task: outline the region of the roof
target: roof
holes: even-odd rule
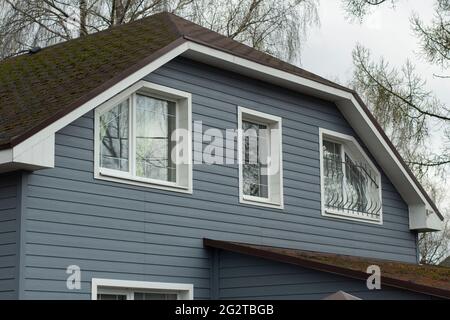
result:
[[[322,299],[325,300],[363,300],[357,297],[340,290],[341,291],[339,291],[328,296]]]
[[[439,265],[441,266],[450,267],[450,256],[447,257],[447,258],[442,261]]]
[[[287,263],[324,272],[332,273],[343,276],[366,281],[368,276],[366,272],[368,266],[373,265],[379,266],[381,270],[381,281],[382,285],[389,286],[443,298],[450,299],[450,268],[438,266],[427,266],[376,259],[365,258],[352,256],[299,250],[243,243],[204,239],[204,246],[220,249],[281,262]]]
[[[351,93],[362,107],[367,116],[377,129],[413,181],[441,219],[443,218],[438,209],[417,180],[361,99],[354,91],[314,74],[186,20],[170,13],[159,13],[143,19],[48,47],[32,54],[26,54],[0,61],[0,150],[12,148],[125,78],[142,67],[185,42],[195,42],[270,67]]]

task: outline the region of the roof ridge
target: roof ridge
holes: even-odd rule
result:
[[[186,20],[178,16],[171,12],[162,12],[158,14],[160,14],[164,16],[169,25],[169,26],[178,36],[183,37],[186,35],[180,27],[177,22],[176,19],[179,19]],[[195,23],[189,21],[190,23],[195,24]]]

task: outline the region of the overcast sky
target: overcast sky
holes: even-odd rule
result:
[[[372,51],[374,57],[384,56],[392,65],[401,66],[408,58],[416,64],[419,70],[429,82],[429,85],[441,99],[450,104],[450,82],[435,79],[431,74],[440,72],[439,68],[433,68],[414,53],[420,52],[420,47],[410,28],[410,15],[416,11],[425,22],[430,21],[433,16],[433,8],[434,0],[419,1],[415,0],[399,0],[394,9],[389,5],[383,5],[378,7],[360,23],[347,21],[341,6],[341,1],[329,0],[321,0],[319,10],[321,25],[310,30],[302,51],[302,66],[306,69],[332,79],[336,79],[345,84],[351,76],[352,68],[351,53],[357,42],[367,47]]]
[[[410,23],[411,14],[416,11],[425,23],[433,18],[433,8],[434,0],[399,0],[394,9],[389,5],[383,5],[377,8],[360,23],[356,21],[351,23],[346,17],[340,1],[330,0],[321,0],[319,11],[321,25],[310,30],[306,41],[303,46],[301,58],[301,64],[303,68],[332,80],[336,80],[343,84],[347,84],[352,74],[352,64],[351,53],[358,42],[371,50],[373,56],[376,60],[383,55],[392,66],[401,66],[408,58],[417,66],[417,70],[427,81],[428,88],[434,91],[439,99],[450,106],[450,79],[438,79],[433,77],[433,73],[442,74],[441,70],[436,67],[432,67],[415,54],[420,52],[420,47],[411,30]],[[441,142],[442,128],[437,128],[433,133],[433,149],[439,148]],[[447,187],[447,199],[442,205],[450,208],[450,191]]]

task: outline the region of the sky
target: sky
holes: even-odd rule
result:
[[[450,106],[450,79],[436,79],[433,74],[442,74],[440,68],[431,66],[419,56],[420,46],[410,27],[410,18],[412,13],[417,13],[424,22],[429,22],[433,18],[434,10],[433,5],[435,0],[399,0],[393,9],[390,4],[377,7],[369,15],[365,17],[362,23],[346,19],[346,14],[342,7],[341,1],[331,0],[321,0],[319,8],[320,25],[309,30],[306,41],[302,44],[301,61],[301,66],[305,69],[329,79],[346,85],[351,78],[353,69],[351,54],[357,43],[361,44],[371,50],[372,56],[377,62],[380,57],[384,57],[393,67],[400,67],[408,59],[416,65],[417,71],[427,82],[428,89],[432,90],[441,101]],[[432,132],[431,148],[436,151],[442,143],[442,128],[437,127]],[[441,208],[450,208],[450,190],[447,190],[445,199],[439,204]],[[440,179],[436,179],[441,183]]]

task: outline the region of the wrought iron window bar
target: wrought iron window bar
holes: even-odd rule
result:
[[[340,156],[332,157],[324,157],[324,162],[325,184],[325,201],[325,208],[328,213],[347,215],[378,220],[381,212],[381,202],[379,198],[379,187],[376,177],[364,163],[358,163],[350,159],[342,160]]]

